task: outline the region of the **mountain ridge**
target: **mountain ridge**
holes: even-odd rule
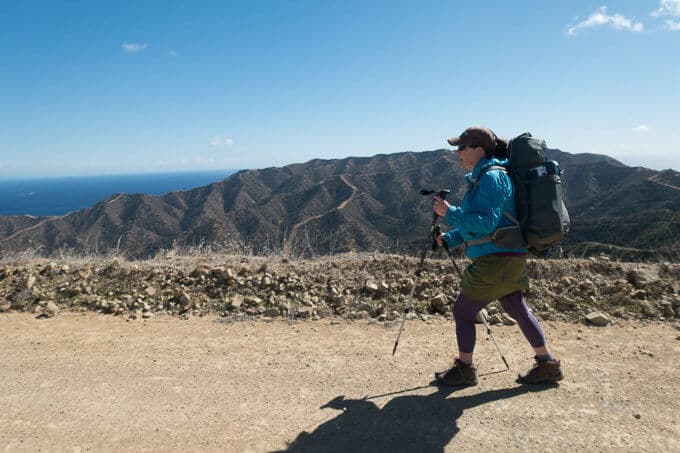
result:
[[[421,188],[450,188],[452,203],[464,194],[463,171],[451,150],[440,149],[420,152],[409,151],[365,157],[348,157],[341,159],[318,159],[277,167],[239,171],[218,182],[186,191],[177,191],[158,196],[139,194],[116,194],[88,208],[56,217],[0,217],[0,250],[7,253],[33,248],[48,254],[66,250],[89,253],[123,252],[131,258],[143,258],[177,246],[210,245],[216,247],[237,247],[258,254],[277,252],[289,255],[310,255],[351,251],[413,251],[421,248],[431,213],[431,199],[418,195]],[[563,245],[568,252],[587,254],[582,244],[605,244],[629,257],[638,250],[637,257],[658,255],[669,259],[679,253],[663,239],[680,237],[680,173],[673,170],[656,171],[640,167],[630,167],[608,156],[584,153],[572,154],[552,148],[547,156],[558,161],[565,170],[564,193],[573,221],[572,228]]]

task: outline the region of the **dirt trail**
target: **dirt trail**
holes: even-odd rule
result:
[[[48,222],[63,219],[74,213],[74,212],[70,212],[61,216],[52,216],[48,217],[32,226],[19,230],[10,235],[0,240],[4,241],[8,241],[24,233],[38,228],[44,224]]]
[[[647,179],[650,181],[659,185],[676,190],[680,190],[680,187],[675,186],[664,182],[659,181],[656,179],[660,176],[659,175],[655,175]]]
[[[360,322],[331,325],[329,320],[289,325],[286,321],[221,323],[219,318],[154,318],[145,322],[126,322],[118,317],[64,313],[49,320],[37,320],[25,313],[0,314],[0,384],[0,450],[36,451],[41,450],[190,450],[265,451],[284,449],[296,439],[293,450],[344,451],[351,450],[404,451],[488,451],[493,450],[590,451],[595,450],[680,451],[680,375],[677,368],[680,357],[679,332],[669,324],[616,326],[599,329],[571,324],[545,323],[546,333],[562,359],[567,377],[559,387],[534,389],[514,384],[515,373],[530,364],[530,353],[517,327],[497,327],[495,334],[513,370],[506,373],[491,343],[478,329],[477,361],[482,375],[479,386],[454,392],[429,386],[433,370],[443,368],[451,358],[453,323],[408,321],[396,357],[390,355],[398,324],[388,327]]]

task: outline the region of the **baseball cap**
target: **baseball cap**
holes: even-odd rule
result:
[[[463,133],[458,136],[447,139],[447,141],[450,145],[462,147],[467,146],[479,146],[488,151],[493,151],[496,147],[496,143],[497,137],[490,129],[479,126],[474,126],[466,129]]]

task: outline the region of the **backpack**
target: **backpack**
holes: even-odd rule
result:
[[[508,248],[527,247],[532,255],[545,256],[549,248],[562,240],[570,225],[570,218],[563,201],[561,179],[563,172],[556,161],[548,160],[545,153],[547,147],[545,141],[533,137],[528,131],[512,139],[508,145],[508,167],[492,166],[484,171],[499,170],[509,174],[514,184],[518,220],[503,210],[503,215],[512,221],[516,226],[500,228],[486,238],[465,242],[469,246],[492,241],[498,246]]]
[[[547,147],[545,141],[535,138],[529,133],[525,132],[509,142],[508,149],[509,164],[507,168],[515,187],[515,199],[519,223],[524,241],[530,252],[542,257],[550,247],[561,241],[568,230],[570,223],[570,218],[563,200],[561,176],[563,172],[556,161],[547,160],[546,153]]]

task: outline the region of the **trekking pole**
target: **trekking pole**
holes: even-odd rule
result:
[[[486,317],[482,311],[480,311],[479,314],[486,329],[488,334],[492,340],[502,360],[506,367],[506,371],[510,369],[509,365],[506,359],[502,353],[497,342],[489,324],[488,323]],[[442,240],[442,244],[446,252],[454,266],[462,282],[463,278],[463,275],[458,266],[445,240]],[[433,237],[435,241],[434,247],[436,244],[436,239],[439,235],[440,231],[440,227],[438,224],[433,231]]]
[[[395,355],[401,334],[403,330],[406,318],[406,312],[410,309],[420,274],[421,274],[426,256],[431,247],[431,239],[435,229],[438,217],[436,211],[433,215],[432,223],[427,238],[427,245],[421,252],[419,265],[414,277],[414,282],[409,297],[407,305],[402,313],[402,319],[401,324],[393,349],[392,355]],[[419,193],[423,196],[430,195],[436,193],[440,198],[444,199],[450,192],[450,190],[442,190],[438,191],[423,189]]]

